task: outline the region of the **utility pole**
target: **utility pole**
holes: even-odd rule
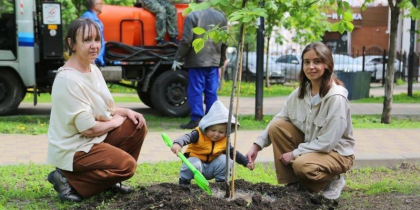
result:
[[[261,121],[263,117],[263,83],[264,61],[264,19],[265,18],[261,17],[258,20],[257,41],[256,58],[257,58],[256,67],[256,85],[255,116],[255,120]],[[264,2],[262,2],[260,6],[264,6]]]

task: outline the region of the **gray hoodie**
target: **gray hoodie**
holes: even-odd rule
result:
[[[288,98],[283,108],[273,119],[270,123],[275,120],[282,119],[290,122],[298,128],[305,135],[305,139],[303,143],[299,144],[298,148],[293,151],[293,155],[296,157],[302,154],[313,152],[329,153],[333,150],[338,152],[341,156],[349,156],[354,154],[354,147],[355,141],[353,137],[353,130],[349,105],[347,97],[348,92],[344,87],[334,84],[329,91],[321,100],[318,104],[311,106],[311,100],[309,94],[305,94],[304,99],[298,99],[298,89],[295,90]],[[268,127],[260,134],[255,143],[262,148],[269,146],[272,143],[268,136]],[[310,92],[308,84],[306,93]]]
[[[225,107],[221,101],[218,101],[214,102],[208,113],[202,118],[198,125],[202,132],[204,132],[207,127],[218,124],[227,123],[228,123],[229,110]],[[235,118],[236,117],[232,116],[231,121],[232,129],[231,133],[235,132],[234,131],[235,122]],[[239,122],[238,124],[238,128],[240,126]]]

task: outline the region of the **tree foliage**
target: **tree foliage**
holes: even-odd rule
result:
[[[184,14],[194,11],[203,10],[210,7],[213,7],[222,11],[226,14],[228,20],[234,31],[243,23],[247,25],[246,34],[253,34],[258,26],[258,18],[263,16],[266,20],[265,25],[266,35],[270,34],[275,28],[283,28],[287,30],[294,31],[296,35],[292,38],[295,43],[305,43],[320,40],[326,31],[337,31],[341,33],[345,31],[352,31],[354,27],[352,23],[352,11],[348,2],[341,0],[267,0],[263,1],[257,0],[247,0],[244,8],[241,8],[242,1],[238,0],[211,0],[201,3],[190,3],[189,8],[184,11]],[[336,23],[332,24],[328,22],[326,16],[322,14],[330,10],[336,10],[338,15],[342,18]],[[280,33],[275,41],[281,43],[285,40]]]

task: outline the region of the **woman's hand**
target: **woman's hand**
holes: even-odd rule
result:
[[[130,109],[122,108],[116,108],[115,110],[115,114],[116,114],[128,117],[130,119],[134,122],[133,123],[137,125],[137,129],[141,129],[146,123],[145,119],[144,119],[143,115]]]
[[[182,148],[178,143],[174,143],[171,148],[171,150],[174,154],[178,155],[178,152],[180,152]]]
[[[118,127],[122,125],[123,123],[127,118],[127,117],[116,114],[117,115],[113,115],[112,118],[111,122],[112,120],[115,124],[115,127]]]
[[[285,165],[289,165],[295,158],[292,151],[291,152],[285,153],[280,156],[279,160]]]
[[[256,144],[253,144],[252,146],[246,155],[246,158],[247,156],[249,163],[248,161],[247,167],[251,170],[253,170],[255,166],[254,163],[259,151],[261,150],[261,147]]]
[[[128,109],[127,117],[133,121],[133,123],[137,125],[137,129],[141,129],[146,122],[142,114],[141,114],[137,112],[131,111],[133,110]]]

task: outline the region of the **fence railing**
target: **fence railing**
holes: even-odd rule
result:
[[[385,50],[373,50],[371,47],[367,52],[363,46],[363,52],[354,52],[350,54],[333,54],[334,66],[334,71],[341,72],[352,72],[365,71],[371,73],[372,81],[376,82],[381,81],[383,82],[387,74],[387,69],[388,52]],[[304,48],[300,45],[292,46],[274,46],[270,45],[269,52],[264,54],[264,79],[267,69],[271,78],[285,77],[286,81],[297,81],[299,73],[300,73],[302,64],[300,51]],[[249,52],[245,51],[243,61],[243,75],[244,81],[255,81],[256,67],[256,52]],[[394,64],[394,80],[400,79],[407,80],[408,72],[408,54],[405,52],[398,52]],[[232,50],[228,53],[228,57],[230,60],[225,75],[225,79],[233,79],[232,73],[236,65],[236,50]],[[420,59],[418,53],[414,53],[414,67],[413,80],[418,82],[419,72],[419,65]]]

